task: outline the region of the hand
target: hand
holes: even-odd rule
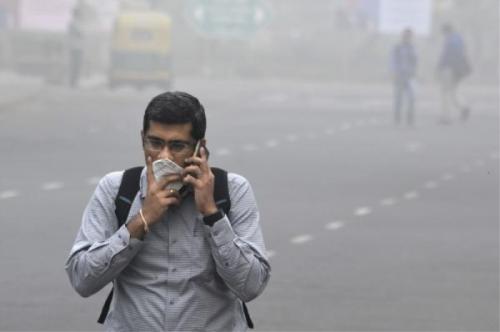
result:
[[[170,205],[179,205],[181,198],[179,194],[176,190],[171,190],[166,188],[167,185],[173,182],[180,181],[181,179],[180,175],[176,174],[172,174],[162,178],[157,182],[154,177],[152,163],[152,159],[149,155],[147,158],[147,171],[146,169],[148,188],[147,193],[142,208],[145,219],[150,225],[159,221],[161,217],[167,210]]]
[[[215,203],[214,196],[214,176],[208,164],[206,147],[200,147],[200,157],[194,156],[185,160],[186,164],[189,164],[185,168],[182,174],[184,183],[192,185],[194,192],[196,206],[199,212],[205,216],[215,213],[218,209]]]

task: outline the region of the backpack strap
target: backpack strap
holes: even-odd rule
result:
[[[118,193],[115,199],[115,212],[118,222],[118,228],[120,228],[125,222],[127,218],[133,201],[139,189],[140,183],[140,176],[144,167],[134,167],[124,171]],[[97,322],[103,324],[107,316],[113,296],[113,288],[112,288],[104,304]]]
[[[122,180],[119,188],[118,193],[115,199],[115,214],[118,220],[118,228],[120,228],[125,222],[127,218],[133,201],[136,195],[139,190],[140,182],[140,176],[144,167],[135,167],[126,170],[123,174]]]
[[[212,166],[211,170],[215,177],[214,182],[214,199],[216,204],[218,208],[222,209],[227,216],[231,207],[231,203],[229,193],[227,174],[227,171]]]

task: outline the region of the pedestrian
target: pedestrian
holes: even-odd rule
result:
[[[411,29],[407,28],[402,32],[400,41],[393,48],[391,56],[391,68],[393,77],[394,93],[394,119],[396,124],[400,123],[402,110],[405,106],[406,110],[406,121],[408,125],[413,126],[414,124],[415,99],[414,82],[417,65],[417,57],[413,43],[413,33]]]
[[[257,205],[249,182],[243,176],[227,172],[227,188],[231,204],[228,213],[222,212],[214,198],[214,174],[209,165],[205,138],[206,122],[204,108],[195,96],[182,92],[165,92],[153,98],[145,109],[141,134],[146,167],[140,173],[137,195],[128,202],[130,209],[126,223],[120,227],[115,214],[115,201],[124,172],[111,172],[101,179],[83,214],[82,222],[65,267],[73,287],[83,298],[92,295],[112,281],[114,285],[111,309],[105,321],[106,330],[113,331],[244,331],[247,327],[245,303],[262,293],[270,277],[270,265],[267,258]],[[183,167],[183,172],[156,180],[152,168],[153,162],[160,159],[168,159]],[[179,180],[185,185],[183,189],[167,189]],[[197,142],[200,142],[199,155],[195,153]]]
[[[459,87],[464,78],[470,74],[471,68],[469,60],[466,51],[466,47],[462,37],[454,28],[451,24],[446,23],[442,27],[442,31],[444,38],[442,50],[439,59],[437,67],[437,74],[441,87],[441,100],[442,104],[441,111],[441,115],[438,122],[442,124],[447,124],[451,123],[451,116],[452,108],[457,109],[460,113],[460,120],[465,121],[469,118],[470,112],[470,108],[463,100],[462,96],[458,95]]]

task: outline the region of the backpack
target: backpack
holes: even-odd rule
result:
[[[140,178],[143,168],[144,167],[140,166],[125,170],[121,182],[118,193],[115,199],[115,214],[118,220],[118,229],[124,224],[127,219],[131,205],[139,189]],[[230,201],[227,177],[227,171],[219,168],[212,167],[211,170],[215,177],[214,184],[214,199],[218,208],[222,209],[226,215],[228,214],[231,206],[231,201]],[[104,304],[97,322],[103,324],[107,316],[113,295],[113,288],[109,294]],[[253,329],[254,325],[249,314],[248,309],[245,302],[242,302],[246,321],[249,328]]]

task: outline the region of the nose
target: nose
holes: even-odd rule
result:
[[[157,154],[158,159],[166,159],[173,160],[173,156],[168,147],[168,145],[167,145]]]

